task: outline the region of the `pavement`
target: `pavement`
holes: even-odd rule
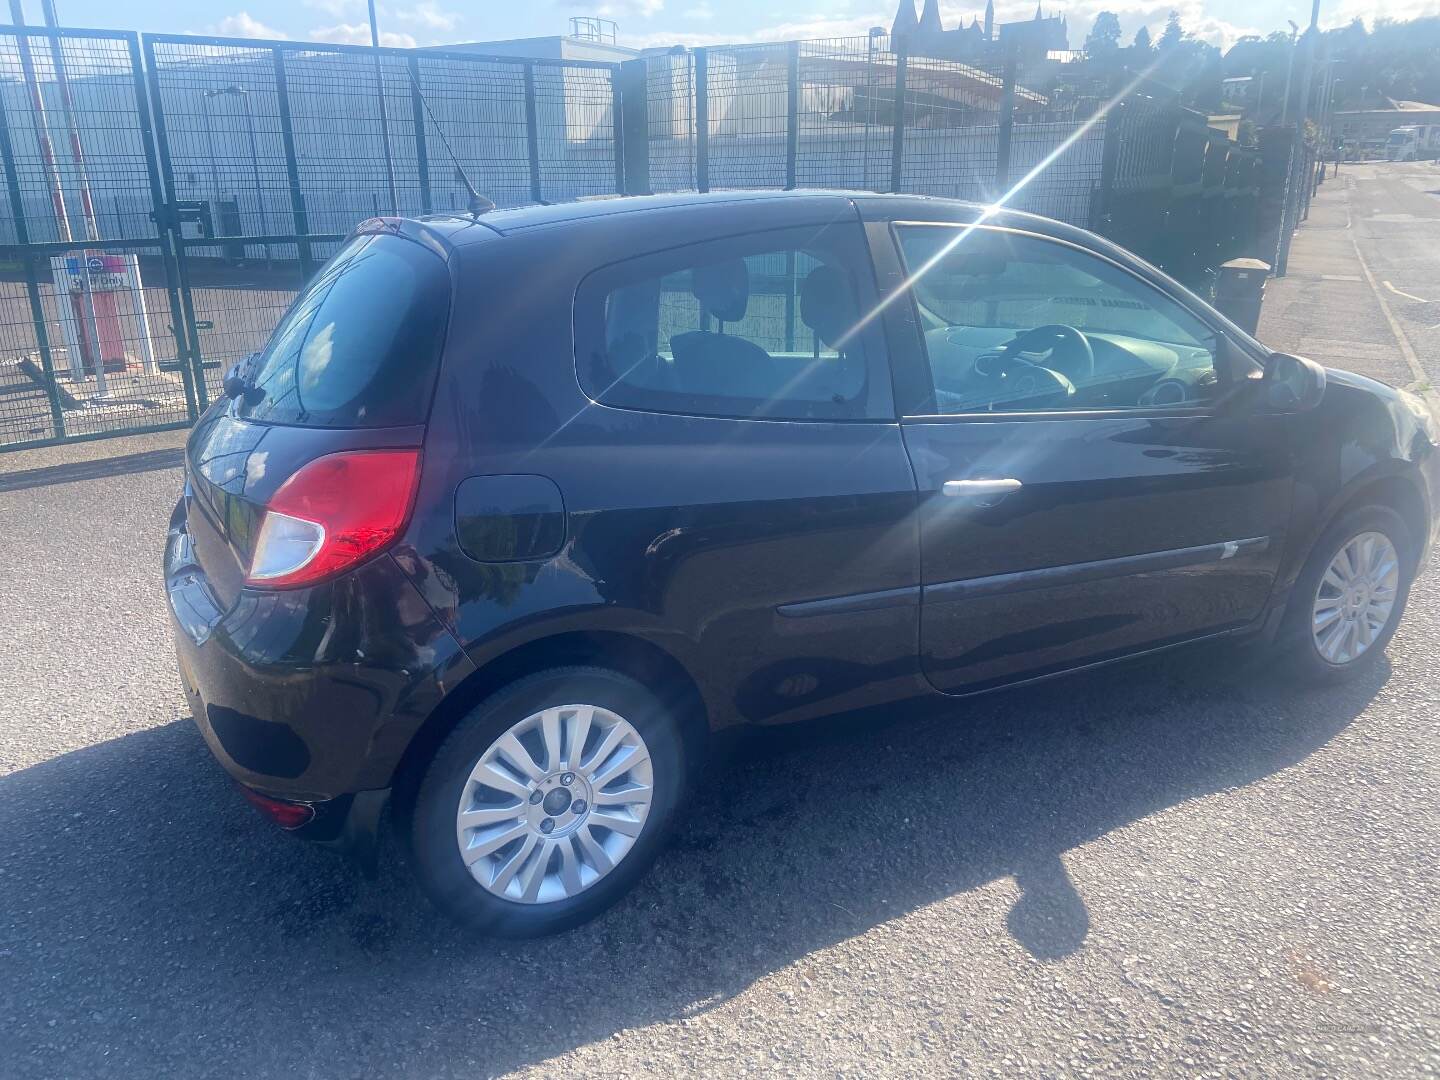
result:
[[[1360,372],[1398,386],[1435,390],[1440,361],[1440,168],[1430,163],[1376,163],[1342,164],[1338,174],[1328,177],[1293,241],[1287,277],[1269,282],[1258,334],[1262,341],[1330,365]]]
[[[1386,662],[1365,679],[1337,690],[1296,690],[1257,670],[1245,652],[1199,649],[953,705],[828,721],[768,735],[708,775],[662,859],[631,896],[596,922],[554,939],[505,944],[467,938],[428,908],[391,849],[373,882],[345,861],[281,836],[236,797],[189,720],[176,681],[158,573],[160,538],[178,485],[170,436],[0,457],[0,631],[6,643],[0,710],[0,1075],[10,1080],[63,1077],[393,1077],[787,1075],[935,1076],[1433,1076],[1440,1071],[1440,766],[1439,574],[1421,579]],[[1431,331],[1382,282],[1422,297],[1440,289],[1440,207],[1417,201],[1430,174],[1411,166],[1346,167],[1326,186],[1296,244],[1289,278],[1274,284],[1264,333],[1273,345],[1301,349],[1289,326],[1319,341],[1384,345],[1382,294],[1426,372],[1440,360]],[[1345,207],[1376,288],[1346,260],[1333,211]],[[1348,296],[1349,315],[1331,318],[1331,294]],[[1404,380],[1390,350],[1372,361]]]

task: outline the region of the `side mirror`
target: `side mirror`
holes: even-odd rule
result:
[[[1271,354],[1266,363],[1263,379],[1266,403],[1274,410],[1287,413],[1303,412],[1317,407],[1324,395],[1327,380],[1324,368],[1311,360],[1289,354],[1277,352]]]
[[[243,395],[250,388],[249,377],[250,369],[256,354],[251,354],[238,361],[227,370],[222,382],[222,390],[228,398],[235,399]]]
[[[222,387],[226,396],[232,399],[240,397],[244,393],[247,384],[244,375],[247,361],[240,361],[230,367],[223,378]]]

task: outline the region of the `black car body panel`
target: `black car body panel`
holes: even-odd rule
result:
[[[1432,524],[1415,538],[1423,545],[1419,565],[1424,566],[1435,534],[1434,519],[1440,508],[1440,459],[1424,422],[1404,402],[1399,391],[1374,379],[1338,369],[1327,369],[1327,395],[1316,409],[1291,417],[1296,492],[1292,528],[1295,538],[1283,555],[1279,581],[1281,596],[1293,584],[1315,540],[1340,511],[1364,491],[1389,483],[1411,494],[1421,511],[1415,517]]]
[[[359,791],[386,787],[412,736],[450,691],[474,671],[474,666],[388,553],[351,573],[306,590],[243,590],[228,608],[222,608],[178,525],[167,550],[167,586],[177,625],[176,640],[182,681],[207,744],[233,777],[263,793],[299,801],[320,801]]]
[[[925,567],[922,637],[926,673],[938,689],[963,692],[1124,653],[1148,643],[1241,628],[1263,615],[1287,532],[1292,489],[1282,424],[1271,417],[1067,418],[982,422],[906,421],[905,432],[925,498],[920,514]],[[944,480],[975,474],[1011,475],[1024,474],[1024,488],[990,506],[958,507],[938,492]]]
[[[1429,543],[1440,473],[1426,422],[1396,390],[1335,371],[1319,408],[1286,414],[1267,410],[1259,387],[1263,348],[1152,267],[1089,233],[1024,214],[988,214],[987,223],[1040,234],[1097,254],[1195,311],[1234,349],[1231,391],[1222,408],[1091,414],[935,416],[915,314],[897,297],[905,276],[888,233],[892,221],[976,222],[982,209],[943,200],[813,193],[740,194],[619,200],[362,226],[424,245],[445,261],[456,293],[427,421],[403,428],[323,428],[247,422],[224,400],[202,417],[187,446],[187,489],[173,519],[165,564],[183,680],[208,743],[232,776],[269,796],[317,803],[390,786],[415,737],[505,658],[554,640],[633,641],[669,658],[692,682],[709,728],[798,720],[925,694],[976,692],[1202,637],[1270,628],[1311,546],[1333,516],[1365,490],[1388,484]],[[870,347],[889,362],[884,417],[789,420],[695,415],[604,405],[587,396],[577,375],[577,293],[592,272],[627,259],[739,234],[852,227],[872,256],[858,285]],[[244,585],[245,561],[267,499],[306,462],[335,451],[419,446],[423,460],[413,513],[397,543],[353,570],[313,586],[283,591]],[[947,480],[1024,472],[1025,489],[995,501],[960,504],[939,494]]]
[[[734,203],[700,204],[681,199],[644,215],[599,213],[567,221],[565,229],[527,227],[520,238],[527,263],[544,267],[544,289],[515,289],[515,265],[499,244],[464,250],[467,280],[476,297],[507,296],[505,303],[459,305],[427,441],[427,467],[410,542],[425,595],[448,618],[478,665],[536,637],[585,629],[632,633],[664,649],[694,674],[714,726],[803,716],[914,689],[916,609],[870,611],[801,628],[777,615],[777,606],[831,596],[839,580],[861,592],[915,585],[914,482],[896,422],[829,423],[735,420],[613,409],[588,400],[576,382],[571,311],[578,284],[599,265],[721,233],[734,218]],[[541,474],[553,480],[563,495],[568,521],[567,544],[556,558],[542,563],[482,564],[458,547],[452,512],[454,493],[472,473]],[[855,220],[850,201],[830,195],[779,200],[745,199],[745,232]]]

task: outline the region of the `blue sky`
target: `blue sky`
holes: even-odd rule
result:
[[[619,22],[621,42],[634,45],[696,44],[856,35],[873,25],[889,25],[896,0],[379,0],[380,23],[390,45],[427,45],[562,33],[570,15],[604,15]],[[169,0],[57,0],[63,22],[75,26],[369,43],[364,0],[193,0],[182,7]],[[1072,46],[1078,46],[1098,10],[1117,11],[1127,37],[1142,24],[1157,33],[1170,9],[1178,9],[1188,30],[1223,47],[1242,34],[1285,29],[1286,19],[1308,22],[1310,4],[1301,0],[1044,0],[1046,9],[1069,16]],[[1322,0],[1322,26],[1344,24],[1357,15],[1369,21],[1380,15],[1401,18],[1440,13],[1440,0]],[[947,27],[982,11],[984,0],[940,0]],[[1035,0],[996,0],[999,20],[1030,17]],[[25,0],[30,20],[40,21],[40,0]]]

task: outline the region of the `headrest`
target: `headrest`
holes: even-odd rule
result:
[[[820,265],[809,271],[802,284],[800,294],[800,312],[803,322],[814,331],[825,344],[832,347],[853,329],[859,319],[847,276],[835,267]]]
[[[737,259],[695,267],[692,274],[692,293],[711,316],[723,322],[737,321],[744,318],[748,304],[749,286],[748,271],[743,259]]]

